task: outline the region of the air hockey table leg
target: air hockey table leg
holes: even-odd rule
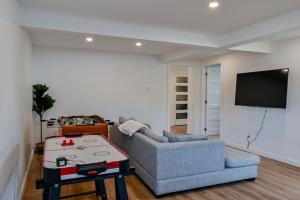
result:
[[[44,187],[43,200],[60,200],[60,196],[61,186],[58,184],[54,184],[56,185],[47,185]]]
[[[97,196],[101,196],[102,200],[107,200],[106,188],[105,187],[104,179],[100,179],[95,181],[96,193]]]
[[[49,200],[50,196],[50,187],[49,186],[45,186],[44,188],[43,195],[43,200]]]
[[[126,186],[125,179],[124,175],[120,174],[116,175],[115,174],[114,180],[115,178],[115,183],[116,199],[119,200],[128,200],[128,195]]]
[[[58,184],[56,184],[52,186],[50,192],[51,190],[51,194],[52,198],[51,200],[60,200],[60,198],[61,186]]]
[[[60,200],[61,186],[60,174],[60,170],[58,169],[44,168],[44,175],[43,180],[45,185],[44,186],[44,191],[43,200]]]

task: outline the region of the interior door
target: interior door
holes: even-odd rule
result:
[[[188,113],[188,77],[187,73],[176,73],[175,76],[175,94],[174,99],[175,105],[174,103],[175,116],[174,125],[187,125]]]
[[[205,103],[206,107],[205,120],[205,129],[206,135],[216,135],[220,134],[220,113],[221,91],[221,71],[220,64],[215,64],[217,65],[212,65],[206,66],[206,99]]]

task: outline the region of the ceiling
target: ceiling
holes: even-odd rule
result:
[[[183,45],[172,43],[161,42],[144,40],[138,40],[127,38],[122,38],[109,36],[97,35],[93,35],[80,33],[61,31],[53,30],[49,30],[34,28],[27,29],[28,30],[32,39],[33,45],[38,46],[58,47],[84,49],[99,50],[116,52],[144,54],[157,56],[161,56],[172,52],[179,51],[183,49],[192,49],[197,50],[198,54],[188,58],[196,59],[205,56],[224,54],[229,52],[228,50],[224,50],[215,52],[215,48],[207,47],[198,47],[187,45]],[[88,43],[85,41],[86,37],[93,37],[94,41],[92,43]],[[141,47],[136,47],[135,44],[137,41],[142,42],[143,46]]]
[[[300,8],[300,0],[224,0],[220,1],[220,7],[215,10],[208,9],[208,0],[20,0],[21,5],[41,10],[47,10],[75,15],[105,19],[114,21],[155,26],[161,26],[173,29],[195,32],[203,34],[222,34],[236,30],[241,28]]]
[[[74,48],[91,49],[98,50],[111,51],[131,53],[139,53],[143,54],[156,55],[156,56],[166,54],[175,50],[184,45],[177,45],[179,44],[161,42],[140,40],[139,41],[143,43],[143,47],[136,47],[135,44],[138,40],[126,38],[121,38],[108,36],[94,35],[78,33],[61,31],[50,30],[38,29],[30,29],[29,31],[34,45],[42,46],[59,47]],[[87,36],[91,37],[95,40],[91,43],[87,43],[85,40]]]
[[[230,48],[262,40],[277,40],[294,36],[300,36],[300,0],[218,0],[220,6],[215,9],[208,8],[209,0],[19,0],[20,5],[19,24],[30,32],[34,45],[61,47],[78,48],[146,54],[161,56],[165,62],[183,58],[200,58],[228,53]],[[95,43],[87,43],[83,40],[87,36],[94,36]],[[133,44],[138,40],[143,42],[143,47],[138,48]],[[259,52],[269,52],[262,48]],[[267,45],[260,45],[261,48]]]
[[[274,34],[273,35],[266,38],[267,39],[270,41],[274,41],[283,40],[290,39],[298,37],[300,37],[300,28],[296,28],[296,29],[289,30],[287,31],[281,32]]]

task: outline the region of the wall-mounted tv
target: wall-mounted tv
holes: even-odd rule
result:
[[[246,73],[241,73],[237,74],[236,90],[235,105],[247,106],[262,107],[282,108],[286,108],[287,96],[288,83],[288,79],[289,69],[285,68],[285,69],[272,70],[266,71],[262,71]]]

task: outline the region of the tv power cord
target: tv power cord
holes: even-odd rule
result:
[[[251,138],[250,134],[248,134],[247,139],[247,149],[249,149],[251,144],[256,141],[258,137],[262,132],[262,131],[264,124],[267,112],[268,112],[268,108],[266,108],[263,116],[260,128],[257,133],[255,137],[252,139]]]

